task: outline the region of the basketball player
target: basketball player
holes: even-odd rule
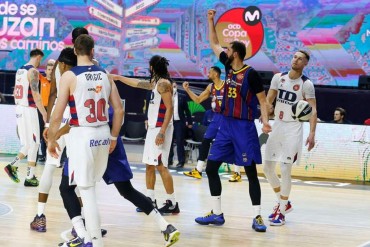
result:
[[[173,132],[173,126],[172,122],[173,116],[172,86],[169,80],[169,74],[167,68],[169,64],[167,58],[156,55],[150,59],[149,63],[151,75],[150,81],[139,80],[115,75],[112,79],[121,81],[129,86],[152,90],[148,111],[148,128],[144,147],[143,160],[146,165],[146,177],[147,195],[156,207],[155,193],[154,189],[156,180],[155,167],[159,171],[167,194],[167,199],[165,205],[158,210],[164,214],[178,214],[180,210],[177,202],[175,196],[173,183],[173,179],[167,167]],[[142,210],[137,209],[139,213]]]
[[[16,164],[21,160],[27,156],[28,163],[27,174],[24,184],[24,186],[38,186],[39,182],[34,173],[39,145],[40,145],[40,130],[37,109],[40,111],[44,122],[46,121],[46,111],[43,105],[39,91],[39,73],[37,69],[40,64],[44,54],[40,49],[35,49],[30,51],[30,59],[27,64],[26,64],[17,70],[14,91],[14,95],[16,107],[16,114],[19,137],[22,146],[18,154],[13,161],[4,168],[5,171],[14,182],[18,183],[19,181]]]
[[[215,10],[208,10],[209,38],[211,46],[215,54],[225,66],[226,72],[226,76],[223,100],[222,105],[223,118],[214,142],[209,153],[206,170],[209,181],[210,192],[212,196],[213,208],[211,212],[204,217],[199,217],[194,220],[201,225],[206,225],[211,224],[220,225],[224,224],[225,220],[221,208],[221,194],[222,188],[220,178],[218,172],[219,168],[223,162],[231,163],[244,167],[249,183],[249,192],[255,213],[252,226],[255,231],[262,232],[266,232],[266,227],[261,216],[261,208],[260,204],[261,196],[261,191],[257,173],[256,164],[262,163],[258,136],[254,121],[257,116],[257,104],[261,104],[261,112],[263,124],[262,132],[266,133],[270,131],[271,127],[268,122],[267,113],[267,108],[265,92],[260,78],[257,72],[251,67],[243,63],[244,58],[246,54],[246,48],[243,42],[235,41],[230,43],[225,52],[218,40],[214,24]]]
[[[49,192],[53,181],[53,174],[56,166],[60,164],[60,158],[53,158],[48,152],[46,161],[43,172],[41,177],[39,189],[38,206],[37,214],[34,219],[30,224],[30,228],[38,232],[46,232],[46,217],[44,214],[45,207],[48,197]],[[77,58],[74,52],[73,48],[68,48],[62,49],[62,51],[58,59],[58,64],[57,68],[60,72],[61,75],[66,71],[77,65]],[[69,117],[69,112],[64,111],[63,116],[62,124],[66,125]],[[59,146],[62,150],[65,146],[65,137],[58,139]],[[59,78],[58,80],[58,86],[59,84]]]
[[[48,195],[53,181],[53,175],[55,168],[60,166],[61,155],[56,158],[52,157],[47,151],[47,157],[42,175],[40,181],[38,201],[38,207],[37,214],[34,219],[30,224],[30,229],[40,232],[46,232],[46,218],[44,214],[46,203],[48,199]],[[48,122],[45,125],[43,135],[46,141],[48,140],[48,131],[50,116],[54,109],[55,100],[59,94],[60,82],[61,74],[73,67],[77,65],[77,58],[74,52],[73,48],[65,48],[61,53],[57,61],[55,62],[52,74],[51,87],[51,92],[49,96],[47,115]],[[86,29],[81,27],[78,27],[72,30],[72,41],[73,45],[79,35],[88,33]],[[57,140],[59,146],[61,150],[59,154],[62,154],[64,148],[66,147],[66,134]],[[69,106],[67,106],[63,114],[62,124],[61,127],[65,125],[70,117],[70,113]]]
[[[114,84],[108,77],[104,69],[93,64],[91,60],[94,54],[94,40],[89,35],[83,34],[76,39],[74,49],[77,56],[77,66],[64,73],[61,78],[58,99],[51,121],[48,138],[48,150],[53,157],[57,158],[59,154],[56,150],[60,148],[56,140],[56,134],[60,126],[67,103],[70,105],[71,119],[69,123],[72,127],[69,133],[67,146],[69,161],[69,181],[71,185],[76,184],[79,190],[83,203],[86,222],[87,233],[84,239],[84,245],[98,247],[104,246],[102,238],[99,213],[97,205],[95,190],[95,185],[102,177],[106,169],[109,152],[113,151],[117,143],[117,137],[119,133],[123,117],[123,110],[118,91]],[[114,117],[112,123],[112,130],[110,131],[108,124],[108,100],[114,111]]]
[[[291,63],[291,69],[289,72],[279,73],[273,77],[267,97],[269,109],[276,98],[276,104],[274,112],[275,120],[271,133],[267,141],[265,152],[264,172],[277,197],[278,203],[269,217],[270,225],[279,226],[285,224],[285,215],[292,210],[292,206],[288,200],[291,189],[291,171],[293,163],[298,164],[300,158],[303,138],[303,123],[293,119],[291,109],[292,105],[300,100],[304,99],[311,105],[313,114],[310,120],[310,132],[306,142],[309,151],[315,146],[315,134],[317,119],[315,92],[313,84],[307,77],[302,74],[303,69],[308,64],[310,56],[306,51],[300,50],[294,54]],[[281,172],[281,183],[275,171],[276,162],[280,162]]]
[[[224,93],[224,81],[220,79],[221,74],[221,70],[218,66],[214,66],[209,69],[208,77],[213,83],[209,84],[205,90],[198,96],[189,88],[189,82],[183,82],[183,87],[193,101],[199,104],[204,101],[211,97],[212,97],[212,101],[211,105],[213,113],[213,117],[207,129],[203,140],[201,145],[199,149],[199,155],[197,165],[193,170],[183,173],[184,175],[195,178],[200,179],[202,178],[202,172],[207,158],[211,143],[216,136],[219,127],[222,119],[221,109],[221,105]]]
[[[133,175],[129,165],[123,143],[119,135],[118,137],[116,147],[113,152],[109,155],[107,168],[103,176],[104,181],[109,185],[113,183],[121,195],[126,199],[142,210],[148,215],[154,218],[164,236],[166,242],[165,246],[170,246],[179,240],[179,231],[173,226],[166,221],[152,203],[150,199],[135,189],[132,185],[130,181],[133,177]],[[68,171],[68,161],[65,162],[61,184],[59,188],[66,209],[74,227],[72,231],[72,234],[75,238],[61,245],[62,246],[76,246],[83,243],[82,238],[87,233],[83,224],[78,224],[79,220],[82,219],[81,212],[80,202],[75,192],[75,186],[69,186]],[[58,131],[58,136],[68,132],[70,127],[67,125]],[[113,117],[113,111],[111,107],[109,108],[110,124]]]

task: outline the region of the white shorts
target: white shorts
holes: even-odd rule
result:
[[[22,148],[20,152],[29,157],[28,158],[28,162],[36,162],[38,145],[40,145],[40,131],[39,120],[37,110],[37,108],[19,105],[16,105],[16,117],[18,132]],[[36,143],[36,153],[33,147]]]
[[[46,160],[46,164],[54,165],[59,166],[61,157],[63,151],[66,146],[66,141],[68,134],[64,134],[66,135],[61,136],[57,141],[61,151],[60,152],[57,150],[59,157],[57,158],[52,157],[49,153],[48,151],[47,153]],[[64,127],[67,124],[70,117],[70,108],[67,106],[63,114],[63,116],[60,128]],[[53,113],[55,106],[54,104],[52,111],[52,113]]]
[[[265,150],[265,160],[270,161],[282,162],[291,164],[295,163],[298,165],[300,160],[302,147],[303,137],[303,123],[299,122],[287,122],[276,120],[272,127],[272,131],[269,135],[266,145]]]
[[[104,125],[97,127],[72,127],[68,135],[67,148],[67,155],[69,159],[69,169],[68,167],[70,185],[75,185],[85,187],[94,186],[96,182],[100,181],[106,169],[108,160],[110,141],[110,130],[108,125]]]
[[[166,130],[165,135],[165,139],[163,144],[159,146],[156,145],[155,142],[156,137],[159,132],[161,128],[160,127],[154,128],[148,128],[148,129],[145,142],[142,162],[149,165],[154,165],[156,166],[160,164],[159,161],[166,167],[168,166],[168,162],[169,154],[171,146],[173,133],[173,125],[169,124]]]

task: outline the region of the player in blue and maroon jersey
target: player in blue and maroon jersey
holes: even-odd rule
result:
[[[223,162],[233,163],[239,166],[243,166],[247,175],[249,184],[249,191],[253,207],[255,211],[255,217],[253,220],[252,228],[259,232],[266,232],[266,227],[261,216],[261,191],[257,173],[256,164],[262,163],[259,141],[254,119],[258,117],[257,105],[260,104],[263,127],[262,129],[265,134],[271,131],[271,127],[268,122],[266,97],[262,82],[257,72],[250,66],[243,63],[244,58],[246,54],[246,48],[243,42],[235,41],[231,42],[225,52],[219,43],[214,24],[215,10],[208,10],[209,35],[210,43],[214,52],[219,58],[220,62],[225,65],[226,75],[224,94],[222,106],[223,115],[223,119],[216,137],[209,154],[207,164],[206,172],[209,179],[209,185],[213,203],[213,208],[211,212],[204,217],[199,217],[195,219],[196,222],[203,225],[213,224],[220,225],[224,224],[225,220],[221,208],[221,194],[222,188],[220,178],[218,174],[219,168]]]

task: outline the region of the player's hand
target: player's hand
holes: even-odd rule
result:
[[[158,146],[163,144],[164,142],[165,137],[163,133],[158,133],[155,140],[155,144]]]
[[[271,125],[267,122],[268,123],[264,123],[262,128],[262,132],[266,134],[267,134],[272,131],[272,129]]]
[[[307,136],[306,144],[304,145],[308,146],[308,151],[312,150],[315,145],[315,135],[311,133],[310,133],[308,137]]]
[[[48,142],[48,132],[49,128],[47,127],[45,127],[43,131],[43,136],[45,141]]]
[[[53,142],[48,142],[48,144],[47,149],[49,153],[52,157],[57,158],[59,157],[58,150],[60,154],[61,150],[58,143],[55,141],[51,141]]]
[[[185,81],[182,85],[182,86],[186,92],[189,88],[189,82]]]
[[[117,144],[117,140],[110,140],[109,154],[111,154],[114,150],[115,149]]]
[[[213,21],[216,13],[216,10],[212,9],[208,10],[207,14],[208,20]]]

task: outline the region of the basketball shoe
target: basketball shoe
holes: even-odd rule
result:
[[[182,173],[186,176],[195,178],[200,179],[202,178],[202,172],[200,172],[195,168],[193,170],[186,172],[184,172]]]
[[[63,243],[63,242],[58,244],[58,246],[63,247],[80,247],[84,246],[83,238],[82,240],[80,237],[76,237],[72,239],[71,239],[68,241]]]
[[[34,219],[30,224],[30,228],[35,231],[40,232],[46,232],[46,218],[44,214],[43,214],[40,216],[36,215],[34,218]]]
[[[275,216],[275,217],[270,223],[271,226],[281,226],[285,224],[285,216],[283,214],[279,213]]]
[[[7,173],[11,180],[17,183],[21,182],[20,181],[17,174],[18,167],[10,165],[9,163],[8,165],[4,167],[4,171]]]
[[[166,230],[162,232],[164,236],[165,242],[165,246],[171,246],[176,243],[179,239],[180,233],[173,225],[169,224],[166,229]]]
[[[39,181],[36,176],[34,176],[30,179],[25,178],[27,179],[25,179],[24,186],[29,187],[37,187],[39,185]]]
[[[253,229],[258,232],[266,232],[267,227],[265,225],[261,216],[259,215],[257,216],[255,216],[257,217],[253,219],[252,228]]]
[[[269,221],[271,221],[275,218],[277,214],[280,214],[280,203],[279,203],[273,208],[273,212],[269,215]],[[287,203],[285,212],[286,214],[292,211],[293,209],[290,201],[287,202],[289,203]]]
[[[195,219],[195,222],[199,223],[197,224],[206,225],[212,224],[215,225],[222,225],[225,223],[225,219],[224,218],[223,213],[219,215],[214,214],[212,209],[212,211],[205,216],[203,217],[199,217]]]
[[[173,205],[171,200],[166,200],[166,202],[162,208],[158,209],[158,211],[162,214],[176,214],[180,213],[180,210],[177,202],[176,201],[176,205]]]
[[[242,182],[241,176],[238,172],[234,172],[234,173],[230,179],[229,178],[229,182]]]
[[[152,203],[155,209],[156,208],[158,211],[158,208],[156,200],[152,201],[150,197],[147,197]],[[137,207],[136,210],[136,212],[143,212],[143,210],[141,208]]]

